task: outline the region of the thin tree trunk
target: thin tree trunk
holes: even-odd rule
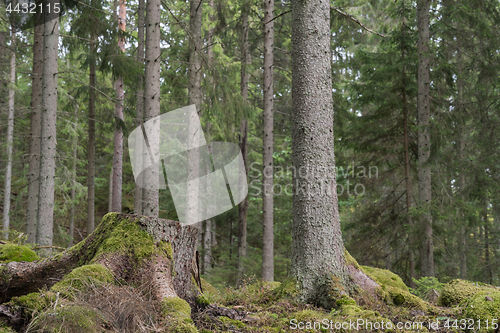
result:
[[[274,281],[274,263],[273,259],[274,247],[273,216],[273,211],[274,207],[273,200],[273,146],[274,142],[273,135],[273,101],[274,97],[273,86],[274,23],[273,18],[274,4],[274,0],[265,0],[264,29],[264,66],[263,99],[263,143],[264,147],[263,160],[263,238],[262,279],[265,281]]]
[[[29,160],[28,183],[27,218],[27,225],[26,230],[28,243],[35,243],[36,239],[36,224],[38,204],[39,178],[40,156],[41,110],[42,92],[43,51],[44,28],[43,24],[36,24],[34,30],[33,61],[32,80],[30,134],[30,155]],[[44,18],[39,14],[38,23]]]
[[[42,91],[41,130],[39,192],[37,223],[36,243],[43,246],[51,246],[53,235],[54,195],[55,185],[55,171],[56,137],[57,104],[58,52],[59,22],[59,17],[49,20],[54,15],[47,10],[44,14],[46,19],[44,25],[44,39]],[[48,0],[47,3],[53,10],[59,4],[59,0]],[[50,252],[49,248],[45,252]]]
[[[485,271],[486,282],[492,285],[493,281],[492,268],[490,258],[489,232],[488,206],[488,203],[485,199],[483,212],[484,230],[484,239],[485,243],[484,247],[485,255],[485,267],[486,273]]]
[[[212,219],[208,219],[202,223],[202,235],[203,257],[202,274],[207,274],[211,270],[212,266],[212,240],[213,238],[212,233],[216,223]],[[208,31],[207,42],[207,66],[208,68],[207,73],[209,73],[212,68],[213,62],[213,48],[212,44],[214,31],[214,27],[210,27]],[[207,126],[206,132],[207,140],[209,140],[210,130],[211,125],[209,120],[207,122]],[[214,9],[214,0],[209,0],[208,2],[211,9]],[[212,86],[214,85],[214,80],[212,76],[209,79]],[[214,21],[215,17],[210,15],[210,21]],[[212,170],[208,170],[209,173]]]
[[[410,171],[408,140],[408,113],[406,93],[406,82],[405,59],[404,36],[405,38],[405,18],[403,12],[402,37],[403,35],[402,46],[402,60],[403,64],[402,77],[402,90],[403,106],[404,128],[404,140],[405,162],[405,181],[406,203],[406,212],[410,231],[408,236],[409,242],[408,246],[409,254],[410,278],[410,288],[416,288],[414,280],[416,277],[415,268],[414,247],[415,243],[413,239],[413,220],[410,214],[411,206],[411,194]]]
[[[11,49],[9,82],[8,105],[7,128],[7,141],[6,145],[7,149],[6,160],[7,158],[7,164],[5,172],[4,192],[3,213],[3,225],[4,237],[8,239],[10,224],[10,208],[11,192],[12,170],[13,148],[14,115],[15,90],[16,78],[16,29],[14,21],[12,21],[11,28],[11,43],[10,47]],[[17,1],[15,0],[11,4],[14,9]]]
[[[69,247],[73,246],[74,238],[75,211],[76,197],[76,175],[77,171],[76,169],[78,141],[78,136],[77,132],[78,128],[78,112],[79,108],[78,104],[75,99],[75,110],[74,114],[75,116],[74,131],[72,140],[73,150],[72,176],[71,199],[70,221],[69,232],[70,239],[68,246]]]
[[[96,69],[95,60],[92,60],[90,64],[89,83],[88,128],[88,150],[87,154],[88,160],[87,186],[88,190],[87,199],[87,234],[89,235],[93,232],[95,225],[95,128],[96,106],[96,94],[95,90],[96,84]],[[92,32],[90,46],[90,57],[93,59],[95,48],[96,39],[94,34]]]
[[[139,63],[143,64],[144,62],[144,14],[145,9],[144,0],[139,0],[138,17],[138,42],[137,59]],[[136,126],[142,126],[144,118],[144,77],[143,73],[140,73],[138,79],[138,84],[136,100]],[[135,214],[142,215],[143,213],[143,188],[136,185],[134,195],[134,208]],[[141,159],[138,163],[142,164],[142,159],[142,154],[136,154],[136,158],[141,158]],[[135,149],[143,149],[142,147],[136,146]],[[143,181],[139,180],[139,181],[142,185]],[[142,174],[138,177],[142,178]]]
[[[160,115],[160,50],[160,16],[161,12],[160,7],[161,2],[158,0],[151,0],[146,2],[146,41],[145,45],[146,49],[145,70],[145,120],[147,121]],[[158,217],[159,213],[159,191],[157,188],[159,181],[159,167],[150,167],[145,172],[146,188],[143,194],[143,215],[150,216]],[[155,122],[152,126],[152,133],[148,133],[148,138],[149,146],[153,154],[159,153],[159,122]]]
[[[465,174],[465,155],[466,141],[465,137],[466,133],[465,125],[460,126],[458,136],[458,154],[460,170],[458,180],[458,184],[460,192],[460,198],[461,204],[457,211],[457,219],[460,223],[459,245],[460,269],[460,278],[467,279],[467,233],[468,227],[466,214],[463,208],[466,200],[466,196],[465,187],[466,183]],[[458,66],[457,84],[458,102],[457,108],[459,117],[465,117],[464,96],[464,81],[462,77],[461,52],[458,52],[457,58]]]
[[[324,299],[324,290],[331,290],[332,275],[338,277],[341,285],[347,285],[347,267],[344,255],[344,247],[341,232],[335,176],[331,170],[335,170],[333,124],[332,80],[330,42],[330,2],[322,0],[309,0],[305,1],[292,1],[292,101],[293,105],[292,122],[292,157],[294,169],[293,182],[293,215],[292,232],[293,240],[291,273],[301,287],[299,298],[306,302],[316,302],[319,298]]]
[[[421,252],[421,276],[434,276],[433,238],[432,219],[430,208],[431,202],[431,167],[429,161],[431,147],[429,122],[430,118],[430,79],[429,52],[429,18],[430,0],[419,0],[417,4],[418,34],[418,96],[417,100],[418,126],[418,174],[419,196],[419,204],[423,210],[420,221],[423,232]]]
[[[123,77],[119,76],[115,83],[116,91],[115,120],[114,143],[113,168],[113,175],[112,179],[113,183],[112,202],[112,211],[117,212],[121,212],[122,206],[122,185],[123,177],[122,173],[123,155],[123,129],[124,117],[123,113],[124,101],[124,96]],[[126,28],[126,4],[125,0],[119,0],[119,12],[118,19],[120,31],[125,32]],[[125,52],[125,41],[124,37],[120,37],[118,43],[119,48],[123,52]]]
[[[248,83],[249,77],[247,67],[249,60],[249,23],[248,18],[249,8],[249,2],[247,1],[242,8],[242,30],[241,53],[241,81],[240,86],[242,98],[247,102],[248,98]],[[237,283],[240,283],[244,273],[244,260],[247,255],[247,227],[248,195],[239,205],[239,219],[238,242],[238,272]],[[247,140],[248,134],[248,123],[244,115],[241,116],[240,133],[240,147],[245,167],[246,174],[248,174]]]

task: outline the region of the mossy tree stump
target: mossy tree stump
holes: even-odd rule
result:
[[[75,268],[85,265],[94,264],[100,264],[107,268],[118,281],[144,283],[150,283],[152,295],[159,300],[169,297],[178,296],[186,300],[191,300],[194,296],[196,288],[192,288],[191,271],[198,230],[191,226],[184,226],[177,222],[158,218],[114,213],[108,213],[94,232],[81,242],[69,249],[52,257],[33,262],[12,262],[0,265],[0,302],[5,302],[16,296],[24,295],[45,288],[49,288],[56,283]]]

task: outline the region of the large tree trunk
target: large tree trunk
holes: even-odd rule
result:
[[[87,159],[88,159],[87,172],[87,234],[93,232],[95,224],[95,125],[96,109],[95,111],[96,103],[96,69],[95,60],[90,60],[89,77],[88,124],[88,144]],[[91,33],[90,50],[90,57],[93,59],[95,48],[96,38],[94,33]]]
[[[11,52],[10,62],[9,81],[8,105],[7,126],[7,143],[6,141],[7,152],[6,156],[7,164],[5,172],[4,187],[3,216],[3,226],[4,236],[8,239],[10,224],[10,208],[11,192],[12,170],[13,148],[14,115],[15,90],[16,76],[16,29],[14,20],[12,20],[11,29],[11,46],[10,44]],[[13,0],[12,5],[14,8],[17,1]]]
[[[146,8],[146,30],[145,89],[145,121],[160,116],[160,57],[161,53],[160,46],[160,19],[161,13],[159,0],[147,1]],[[145,188],[143,195],[143,214],[147,216],[159,217],[159,193],[158,189],[159,177],[159,168],[152,167],[144,170]],[[150,149],[154,155],[159,153],[159,121],[152,125],[153,127],[151,133],[148,133],[148,138]]]
[[[43,53],[44,28],[43,24],[36,24],[34,31],[33,60],[32,79],[31,108],[31,112],[29,160],[28,183],[27,218],[27,223],[26,232],[28,237],[27,241],[34,244],[36,240],[36,224],[38,204],[39,179],[40,155],[41,112],[42,90]],[[42,15],[38,14],[39,22],[43,19]]]
[[[430,79],[429,52],[429,18],[430,0],[419,0],[417,6],[418,32],[418,96],[417,100],[418,126],[418,175],[419,197],[419,204],[423,210],[420,220],[423,233],[421,251],[421,276],[435,276],[434,268],[433,245],[432,218],[430,209],[431,201],[431,167],[429,161],[431,144],[429,123],[430,117]]]
[[[249,3],[245,1],[245,4],[242,8],[242,29],[241,52],[241,81],[240,85],[241,95],[246,103],[248,99],[248,86],[249,76],[247,66],[250,60],[249,47]],[[239,205],[238,252],[238,273],[237,280],[239,284],[244,274],[244,260],[247,254],[247,216],[249,200],[248,202],[248,195]],[[248,122],[244,115],[241,116],[240,133],[240,147],[245,167],[246,174],[248,174],[247,142],[248,132]]]
[[[294,168],[293,181],[293,214],[292,233],[293,241],[291,274],[297,282],[299,293],[298,300],[331,306],[330,292],[334,282],[341,293],[347,293],[349,277],[363,290],[373,292],[378,285],[364,274],[354,263],[347,264],[340,226],[336,187],[334,150],[332,83],[330,46],[330,5],[328,1],[320,0],[308,0],[306,1],[292,1],[292,89],[293,103],[292,126],[292,156]]]
[[[124,90],[123,83],[124,85],[123,77],[119,76],[115,82],[116,94],[115,117],[114,146],[113,162],[112,193],[112,211],[121,212],[122,206],[122,185],[123,177],[122,173],[123,155],[123,129],[124,117],[123,113],[124,101]],[[118,18],[119,26],[119,30],[124,33],[126,29],[126,7],[125,0],[119,0],[119,13]],[[120,37],[118,43],[119,48],[123,52],[125,52],[125,41],[124,37]]]
[[[263,159],[263,220],[262,279],[265,281],[274,281],[274,263],[273,259],[274,253],[273,211],[274,207],[273,200],[273,147],[274,143],[273,134],[273,106],[274,96],[273,87],[274,23],[273,18],[274,4],[274,0],[265,0],[264,29],[264,65],[263,100],[263,144],[264,148]]]
[[[197,234],[197,229],[191,226],[183,226],[178,222],[150,217],[113,213],[109,213],[104,218],[95,231],[84,240],[75,246],[56,256],[35,262],[13,262],[1,265],[0,286],[2,292],[0,301],[4,302],[15,296],[27,294],[45,288],[49,288],[61,279],[74,268],[91,263],[100,263],[111,271],[116,279],[128,282],[135,281],[139,282],[149,281],[152,285],[152,292],[160,301],[165,297],[177,296],[186,299],[194,295],[191,286],[191,272]]]
[[[59,17],[53,18],[53,13],[45,11],[44,36],[42,91],[41,128],[39,194],[37,220],[37,224],[36,243],[43,246],[51,246],[53,235],[54,195],[55,185],[55,171],[56,137],[57,104],[58,52],[59,24]],[[58,0],[48,0],[47,5],[52,9],[60,5]]]
[[[139,63],[144,64],[144,13],[145,9],[144,0],[139,0],[138,15],[138,42],[137,59]],[[143,73],[139,73],[136,100],[136,126],[142,126],[144,118],[144,77]],[[144,189],[136,184],[134,195],[134,212],[139,215],[143,215],[143,193]],[[142,158],[142,154],[136,154],[136,158]],[[136,150],[142,149],[142,147],[136,146]],[[142,166],[142,159],[137,163]],[[137,181],[142,184],[142,180]],[[142,174],[138,176],[142,178]]]

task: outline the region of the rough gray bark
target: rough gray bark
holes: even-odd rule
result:
[[[274,253],[273,210],[274,206],[273,201],[273,146],[274,142],[273,133],[273,102],[274,96],[273,87],[274,23],[273,18],[274,4],[274,0],[265,0],[264,29],[264,60],[263,105],[263,144],[264,148],[263,159],[263,220],[262,279],[265,281],[274,281],[274,263],[273,259]]]
[[[161,12],[160,7],[161,2],[158,0],[152,0],[146,2],[146,41],[145,45],[146,49],[145,58],[145,121],[160,116],[160,52],[160,16]],[[159,177],[159,168],[148,168],[145,172],[144,176],[147,181],[147,187],[143,193],[143,215],[150,216],[158,217],[159,213],[159,190],[154,188],[158,185]],[[148,133],[148,137],[150,148],[153,152],[159,152],[159,136],[155,134],[159,132],[159,124],[157,121],[156,127],[157,131],[153,133]]]
[[[112,211],[121,212],[122,206],[122,192],[123,172],[122,168],[123,160],[123,129],[124,117],[123,113],[124,101],[124,90],[123,83],[124,85],[123,77],[119,76],[115,83],[116,94],[115,117],[114,143],[113,166],[113,175],[112,180],[113,184],[112,189]],[[126,7],[125,0],[119,0],[119,13],[118,18],[119,26],[119,30],[125,32],[126,28]],[[125,42],[124,37],[119,37],[118,46],[122,52],[125,52]]]
[[[430,118],[430,76],[429,53],[429,18],[430,0],[418,0],[417,5],[418,35],[418,94],[417,103],[418,125],[418,175],[419,197],[419,204],[423,210],[420,220],[420,225],[423,232],[421,251],[421,276],[435,276],[433,251],[432,218],[430,210],[431,198],[431,167],[429,161],[431,147],[429,122]]]
[[[249,14],[249,3],[247,1],[242,8],[242,29],[241,52],[241,75],[240,88],[242,97],[247,103],[248,95],[248,84],[249,76],[247,68],[250,59],[249,48],[249,22],[248,18]],[[248,195],[239,205],[238,252],[238,274],[237,279],[239,284],[244,274],[244,260],[247,255],[247,227]],[[248,123],[243,114],[242,116],[240,127],[240,147],[245,167],[246,174],[248,174],[247,139],[248,135]]]
[[[44,28],[43,24],[36,24],[34,30],[33,60],[32,79],[31,106],[30,135],[30,147],[28,179],[27,222],[26,232],[28,237],[27,239],[28,243],[35,243],[36,239],[36,224],[38,204],[40,154],[41,112],[42,90],[43,54],[43,38]],[[43,16],[39,15],[39,21]]]
[[[54,194],[55,186],[55,171],[56,137],[57,103],[58,53],[59,19],[58,17],[44,23],[44,40],[43,63],[42,90],[41,127],[39,194],[37,220],[37,224],[36,243],[43,246],[51,246],[53,235]],[[60,5],[58,0],[48,0],[47,3],[53,10],[56,4]],[[47,19],[49,16],[49,10],[44,13]]]
[[[13,142],[14,120],[15,86],[16,82],[16,27],[14,21],[12,21],[11,26],[11,45],[10,43],[11,52],[9,74],[8,110],[7,119],[7,139],[6,144],[7,152],[6,157],[7,163],[5,172],[4,185],[3,216],[3,225],[4,237],[8,239],[10,224],[10,211],[11,189],[12,174]],[[17,2],[15,0],[11,2],[14,9]]]
[[[96,88],[96,68],[95,61],[90,62],[89,75],[89,84],[88,119],[88,142],[87,159],[88,159],[87,172],[87,235],[93,232],[95,224],[95,139],[96,95],[95,86]],[[93,32],[91,35],[90,51],[91,57],[95,51],[96,38]]]
[[[138,13],[138,38],[137,61],[142,64],[144,63],[144,20],[145,22],[144,13],[145,9],[144,0],[139,0]],[[144,77],[142,72],[138,78],[137,92],[136,99],[136,126],[142,126],[144,118]],[[136,214],[141,215],[143,214],[143,193],[144,189],[136,185],[134,195],[134,210]],[[140,153],[135,157],[143,157]],[[142,149],[142,147],[137,146],[136,149]],[[138,177],[142,177],[142,173],[141,175]]]
[[[348,283],[346,278],[347,270],[340,224],[336,188],[334,149],[332,83],[330,47],[330,2],[323,0],[308,0],[306,1],[292,1],[292,90],[293,102],[292,125],[292,158],[295,171],[293,177],[293,221],[292,228],[293,238],[291,274],[297,281],[300,292],[299,298],[306,302],[316,302],[318,297],[325,297],[321,293],[327,288],[331,289],[332,276],[339,277],[340,285]]]

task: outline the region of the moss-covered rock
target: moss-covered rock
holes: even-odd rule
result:
[[[492,288],[482,288],[473,295],[466,300],[463,306],[463,318],[479,320],[479,319],[483,321],[488,320],[491,322],[492,319],[500,320],[500,290],[496,290]]]
[[[63,307],[59,307],[53,310],[42,313],[36,320],[33,325],[36,332],[51,333],[78,333],[99,332],[103,332],[102,324],[106,322],[104,318],[98,314],[95,310],[85,306],[73,305]]]
[[[438,304],[445,306],[451,306],[456,305],[467,299],[471,297],[475,294],[481,289],[476,285],[468,281],[459,279],[454,279],[444,285],[438,300]]]
[[[113,276],[109,270],[100,264],[83,265],[75,269],[64,277],[61,281],[52,286],[51,291],[70,298],[73,297],[76,292],[84,291],[89,285],[101,285],[114,282]]]
[[[405,291],[409,291],[408,287],[404,283],[400,277],[396,274],[388,270],[373,267],[365,266],[361,266],[364,272],[377,282],[382,285],[387,285]]]
[[[22,245],[13,244],[7,243],[9,244],[0,245],[0,263],[7,263],[13,261],[19,262],[22,261],[32,262],[41,259],[33,250],[26,246]]]
[[[165,318],[168,327],[166,332],[179,333],[196,333],[198,332],[191,318],[191,308],[188,303],[184,300],[178,297],[173,297],[171,298],[165,298],[162,302],[162,312]]]

